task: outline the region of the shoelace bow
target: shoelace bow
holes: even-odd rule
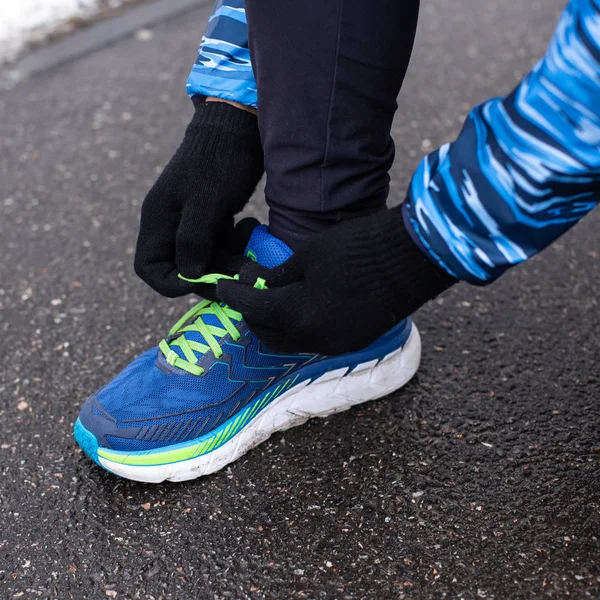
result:
[[[195,375],[200,376],[206,371],[198,365],[198,355],[203,356],[207,351],[212,351],[216,358],[220,358],[223,352],[218,341],[228,333],[236,342],[242,336],[233,322],[242,320],[242,314],[226,305],[210,300],[202,300],[179,319],[171,329],[167,337],[160,342],[159,348],[169,364]],[[209,274],[196,279],[189,279],[179,275],[181,279],[193,283],[217,284],[220,279],[237,279],[239,276],[231,277],[220,274]],[[188,340],[185,335],[188,331],[199,333],[206,342],[206,344],[192,340]],[[203,320],[203,316],[214,315],[223,327],[206,324]],[[254,287],[261,289],[266,289],[265,279],[258,278]],[[179,347],[185,358],[180,357],[175,351],[175,347]]]

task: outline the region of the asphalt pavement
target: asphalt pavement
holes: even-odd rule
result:
[[[85,458],[72,439],[72,426],[82,402],[136,355],[158,341],[190,302],[162,300],[134,276],[132,262],[141,200],[178,144],[192,111],[184,83],[210,10],[205,6],[69,63],[47,70],[0,94],[0,598],[189,600],[282,598],[323,599],[449,598],[506,600],[600,598],[600,316],[598,302],[600,213],[596,212],[543,254],[486,290],[460,285],[415,315],[423,338],[423,365],[416,379],[403,390],[383,400],[279,434],[224,471],[187,484],[142,485],[112,477]],[[393,170],[392,202],[399,202],[421,155],[455,136],[470,107],[492,95],[506,94],[543,53],[565,0],[425,0],[418,38],[394,128],[398,154]],[[264,219],[266,210],[258,194],[248,211]]]

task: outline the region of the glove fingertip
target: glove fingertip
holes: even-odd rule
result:
[[[239,282],[245,285],[254,285],[259,278],[268,282],[272,270],[265,267],[254,262],[248,262],[241,267],[239,274]]]
[[[217,282],[216,291],[217,297],[222,301],[235,308],[240,295],[240,288],[245,287],[243,284],[236,280],[226,279],[221,279]]]
[[[247,319],[266,326],[270,326],[273,321],[273,308],[277,300],[277,294],[274,290],[264,289],[259,289],[251,285],[247,285],[242,282],[235,280],[220,280],[217,286],[217,296],[232,308],[240,312]]]

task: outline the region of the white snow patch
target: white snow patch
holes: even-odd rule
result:
[[[71,18],[89,18],[101,9],[110,8],[115,8],[123,4],[125,0],[0,0],[0,65],[14,59],[29,43],[42,41],[58,28],[65,25]]]

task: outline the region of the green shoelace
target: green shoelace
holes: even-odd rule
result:
[[[159,348],[168,363],[199,377],[206,371],[198,365],[198,358],[197,354],[202,355],[211,350],[217,359],[223,355],[219,340],[228,334],[236,341],[240,339],[241,335],[233,322],[242,320],[242,314],[223,304],[209,300],[202,300],[179,319],[170,330],[168,336],[160,342]],[[239,276],[231,277],[220,274],[209,274],[196,279],[189,279],[179,275],[181,279],[193,283],[217,284],[220,279],[237,279]],[[188,339],[184,335],[188,332],[195,332],[200,334],[207,344]],[[214,315],[222,326],[208,325],[203,320],[203,316]],[[258,278],[254,287],[261,289],[266,289],[265,279]],[[185,358],[181,357],[173,348],[180,348]]]

